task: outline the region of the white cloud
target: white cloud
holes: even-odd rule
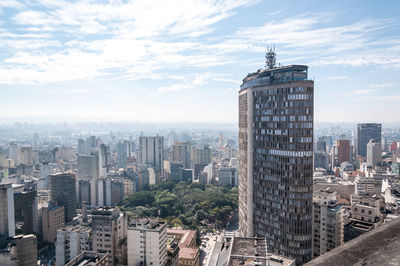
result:
[[[1,0],[0,3],[0,7],[17,8],[22,8],[24,7],[24,3],[23,5],[22,3],[15,0]]]
[[[113,92],[119,90],[115,88],[96,88],[94,89],[79,89],[61,90],[55,90],[50,92],[50,94],[77,94],[90,93],[109,92]]]
[[[357,95],[366,94],[370,94],[374,92],[379,91],[379,89],[358,89],[360,90],[355,90],[353,93]]]
[[[391,87],[395,84],[391,83],[383,83],[379,84],[371,84],[367,87],[372,88],[384,88]]]

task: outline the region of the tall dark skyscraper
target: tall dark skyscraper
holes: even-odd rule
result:
[[[313,182],[312,178],[313,164],[313,98],[314,82],[308,79],[308,67],[303,65],[294,65],[275,67],[275,54],[271,49],[267,54],[267,69],[258,71],[250,74],[244,79],[239,92],[239,230],[241,235],[246,237],[257,236],[266,238],[269,251],[297,259],[297,263],[303,263],[312,259],[312,210]]]
[[[370,140],[373,139],[375,143],[381,143],[381,124],[375,123],[364,123],[362,124],[358,124],[357,129],[357,155],[359,155],[363,157],[366,157],[367,153],[367,145]]]
[[[77,207],[75,195],[75,176],[70,173],[63,173],[57,174],[49,175],[50,199],[55,202],[56,202],[57,206],[63,206],[65,211],[65,221],[66,223],[72,220],[76,215],[76,207]]]

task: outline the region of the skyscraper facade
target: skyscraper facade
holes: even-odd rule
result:
[[[59,174],[54,174],[49,176],[50,198],[53,201],[59,206],[63,206],[65,213],[65,223],[70,222],[76,215],[76,210],[75,181],[75,176],[70,173],[61,173]]]
[[[313,154],[313,98],[314,82],[308,79],[307,66],[301,65],[293,65],[278,67],[274,66],[274,52],[270,50],[267,55],[268,69],[249,74],[243,81],[239,93],[239,231],[242,236],[248,237],[257,236],[266,238],[269,251],[297,259],[297,263],[303,263],[310,260],[312,255],[312,200],[313,192],[312,188]]]
[[[145,137],[143,136],[139,138],[138,164],[148,164],[152,166],[158,175],[162,176],[163,165],[164,157],[164,137],[157,136],[153,137]]]
[[[358,124],[357,129],[357,155],[359,155],[363,157],[366,157],[367,153],[367,145],[371,139],[373,139],[375,143],[381,143],[381,124],[375,123],[364,123],[362,124]]]
[[[344,162],[351,162],[352,157],[351,159],[350,157],[351,153],[351,149],[350,140],[337,140],[337,144],[338,158],[338,163],[340,164]]]

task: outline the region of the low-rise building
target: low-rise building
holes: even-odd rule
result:
[[[169,229],[167,229],[168,236],[175,237],[179,243],[179,265],[186,265],[195,266],[199,265],[200,249],[197,247],[196,242],[197,233],[196,230]]]

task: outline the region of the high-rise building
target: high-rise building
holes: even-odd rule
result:
[[[63,206],[57,206],[53,204],[55,203],[50,202],[48,206],[44,207],[42,207],[42,231],[43,241],[46,242],[51,243],[55,243],[56,239],[57,230],[63,228],[65,224],[65,210]]]
[[[128,228],[128,243],[127,247],[128,255],[128,266],[145,265],[165,265],[167,258],[167,231],[166,224],[157,220],[144,219],[131,222]]]
[[[313,211],[314,215],[313,224],[313,258],[317,257],[329,251],[342,244],[344,240],[344,232],[343,209],[336,199],[336,193],[328,190],[322,190],[318,191],[315,191],[313,197]]]
[[[37,190],[27,190],[25,191],[14,191],[14,204],[15,220],[16,224],[23,224],[22,230],[18,230],[17,234],[22,234],[26,235],[38,232],[38,209]]]
[[[159,176],[163,176],[162,169],[163,171],[164,151],[164,137],[157,136],[153,137],[145,137],[143,136],[139,138],[138,164],[148,164],[152,166]]]
[[[294,258],[300,265],[312,259],[312,223],[313,159],[313,100],[314,82],[308,79],[308,67],[304,65],[294,65],[275,67],[275,54],[271,49],[266,55],[268,68],[248,75],[244,78],[239,93],[239,231],[242,236],[249,237],[257,236],[266,238],[268,248],[270,252]]]
[[[319,139],[318,137],[317,144],[317,151],[327,152],[326,148],[327,144],[325,139],[324,137],[320,137]]]
[[[120,212],[118,208],[99,208],[92,211],[92,221],[93,243],[93,251],[102,254],[110,253],[110,265],[126,265],[126,250],[127,228],[127,217],[125,213]]]
[[[319,168],[324,168],[325,170],[329,170],[329,154],[325,153],[327,152],[320,151],[318,151],[314,153],[314,169]]]
[[[359,155],[363,157],[366,157],[367,153],[367,146],[368,142],[372,139],[377,143],[381,143],[381,124],[373,123],[365,123],[363,124],[358,124],[357,129],[357,155]]]
[[[86,147],[86,145],[85,140],[81,139],[78,139],[78,149],[77,151],[79,157],[79,155],[83,155],[87,154]]]
[[[31,234],[29,235],[21,235],[15,236],[12,240],[13,243],[16,247],[16,254],[18,265],[19,266],[28,266],[37,265],[37,239],[35,235]]]
[[[338,160],[338,164],[340,164],[344,162],[351,162],[352,157],[351,159],[350,157],[351,153],[351,149],[350,140],[337,140],[336,147],[337,145]]]
[[[117,167],[120,168],[125,168],[127,167],[128,151],[128,147],[127,142],[121,141],[118,143],[117,144]]]
[[[33,165],[33,151],[32,147],[21,147],[18,154],[18,160],[19,164],[29,165]]]
[[[111,162],[111,158],[110,147],[104,144],[100,144],[99,161],[99,165],[100,169],[99,174],[103,178],[106,174],[108,172],[111,170],[112,163]]]
[[[77,205],[75,192],[75,176],[70,173],[62,173],[58,174],[54,174],[49,176],[50,197],[51,201],[55,201],[56,205],[64,207],[65,215],[65,221],[66,223],[72,220],[76,215],[76,209]]]
[[[189,143],[184,143],[176,142],[172,147],[172,162],[180,163],[186,168],[190,168],[190,147]]]
[[[57,231],[56,252],[56,266],[62,266],[76,257],[83,252],[92,250],[92,230],[90,227],[78,225],[72,225],[61,229]]]
[[[7,246],[7,237],[14,237],[15,233],[15,226],[14,203],[14,194],[13,189],[11,184],[0,184],[0,248]]]
[[[382,155],[381,147],[381,143],[379,143],[373,142],[375,141],[371,139],[367,145],[367,166],[374,168],[381,162],[381,153]]]
[[[98,178],[99,176],[99,158],[98,154],[94,154],[92,155],[82,155],[78,156],[78,178],[82,180],[89,180],[93,178]]]
[[[15,165],[18,165],[19,163],[18,158],[19,160],[19,148],[17,144],[13,143],[12,142],[9,146],[9,159],[12,159],[14,161]]]

